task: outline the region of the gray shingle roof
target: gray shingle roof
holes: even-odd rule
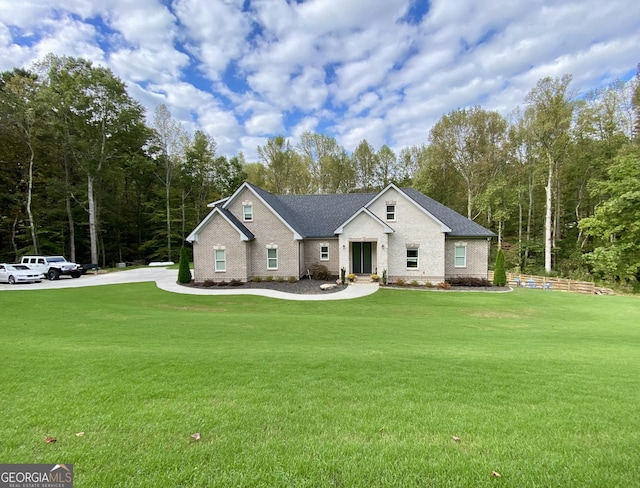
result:
[[[334,236],[334,231],[350,217],[374,198],[378,193],[315,195],[275,195],[254,185],[250,185],[252,189],[280,215],[294,229],[304,238],[326,238]],[[494,233],[425,195],[412,188],[402,188],[403,192],[436,218],[451,229],[450,236],[471,237],[494,237]]]
[[[240,231],[246,235],[249,240],[255,239],[254,235],[239,219],[228,210],[220,206],[216,206],[220,212],[222,212]]]
[[[448,207],[438,202],[418,191],[412,188],[402,188],[402,191],[435,217],[448,226],[452,230],[447,235],[451,236],[470,237],[495,237],[494,233],[488,229],[456,212]]]

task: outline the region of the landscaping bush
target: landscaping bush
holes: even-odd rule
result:
[[[217,285],[218,286],[222,287],[224,286],[228,286],[229,284],[229,283],[223,280],[223,281],[218,282]]]
[[[504,254],[502,250],[500,249],[497,254],[493,280],[493,284],[501,287],[506,286],[507,282]]]
[[[452,286],[475,287],[486,287],[491,286],[490,282],[486,278],[468,277],[451,277],[445,281]]]
[[[449,283],[445,282],[441,282],[437,284],[438,288],[443,290],[447,290],[451,289],[451,285]]]
[[[407,283],[406,280],[402,279],[403,278],[398,278],[395,283],[396,286],[406,286]]]
[[[288,281],[290,283],[295,283],[299,280],[294,276],[289,276]]]
[[[238,279],[232,279],[229,284],[232,286],[240,286],[245,284],[240,280]]]
[[[213,280],[209,279],[207,279],[203,282],[203,286],[208,287],[216,286],[216,284]]]
[[[251,281],[254,282],[258,283],[262,281],[262,278],[259,276],[255,276],[251,278]]]
[[[309,267],[309,271],[313,280],[332,280],[333,278],[331,274],[326,266],[318,263],[314,263]]]
[[[189,264],[189,260],[186,248],[182,245],[180,252],[179,268],[178,277],[178,282],[184,284],[190,283],[192,278],[190,269]]]
[[[417,280],[412,280],[409,284],[411,285],[409,286],[416,287],[420,286]]]

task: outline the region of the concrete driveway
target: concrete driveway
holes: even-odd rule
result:
[[[160,267],[148,267],[97,274],[88,274],[76,279],[64,276],[56,281],[44,280],[40,283],[11,285],[0,283],[0,291],[31,290],[70,288],[142,282],[155,282],[158,288],[169,292],[196,295],[257,295],[280,299],[304,301],[341,300],[363,297],[376,292],[379,287],[374,283],[359,283],[348,287],[344,290],[339,292],[324,294],[319,290],[317,295],[292,294],[274,290],[256,289],[217,289],[184,287],[176,283],[178,270],[171,270]]]

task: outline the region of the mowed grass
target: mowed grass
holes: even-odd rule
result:
[[[178,295],[160,291],[151,283],[74,289],[0,292],[2,316],[0,351],[0,463],[74,463],[76,487],[234,487],[338,487],[509,486],[513,487],[640,486],[640,301],[633,297],[597,297],[529,289],[500,294],[381,290],[369,298],[335,302],[293,302],[246,296],[227,297]],[[46,435],[58,439],[54,444],[45,443]]]

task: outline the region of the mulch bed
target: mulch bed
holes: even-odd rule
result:
[[[335,284],[335,281],[329,281],[302,279],[294,283],[273,281],[269,282],[265,281],[257,282],[252,281],[234,286],[230,285],[218,286],[208,286],[201,282],[197,283],[193,281],[185,286],[214,290],[219,289],[265,289],[297,294],[326,294],[338,292],[344,290],[348,285],[337,284],[337,286],[328,290],[321,290],[319,285],[326,284]],[[508,291],[510,287],[501,287],[493,286],[483,287],[453,286],[448,290],[442,290],[436,287],[429,288],[424,286],[399,286],[391,284],[385,285],[380,284],[381,288],[388,288],[412,290],[433,291],[472,291],[499,292]]]
[[[344,290],[347,285],[338,284],[336,287],[328,290],[321,290],[319,285],[326,284],[336,284],[335,281],[329,281],[302,279],[294,283],[273,281],[269,282],[264,281],[258,282],[252,281],[235,286],[228,285],[222,286],[207,286],[203,283],[198,283],[192,282],[184,286],[215,290],[218,289],[265,289],[297,294],[326,294],[338,292]]]

